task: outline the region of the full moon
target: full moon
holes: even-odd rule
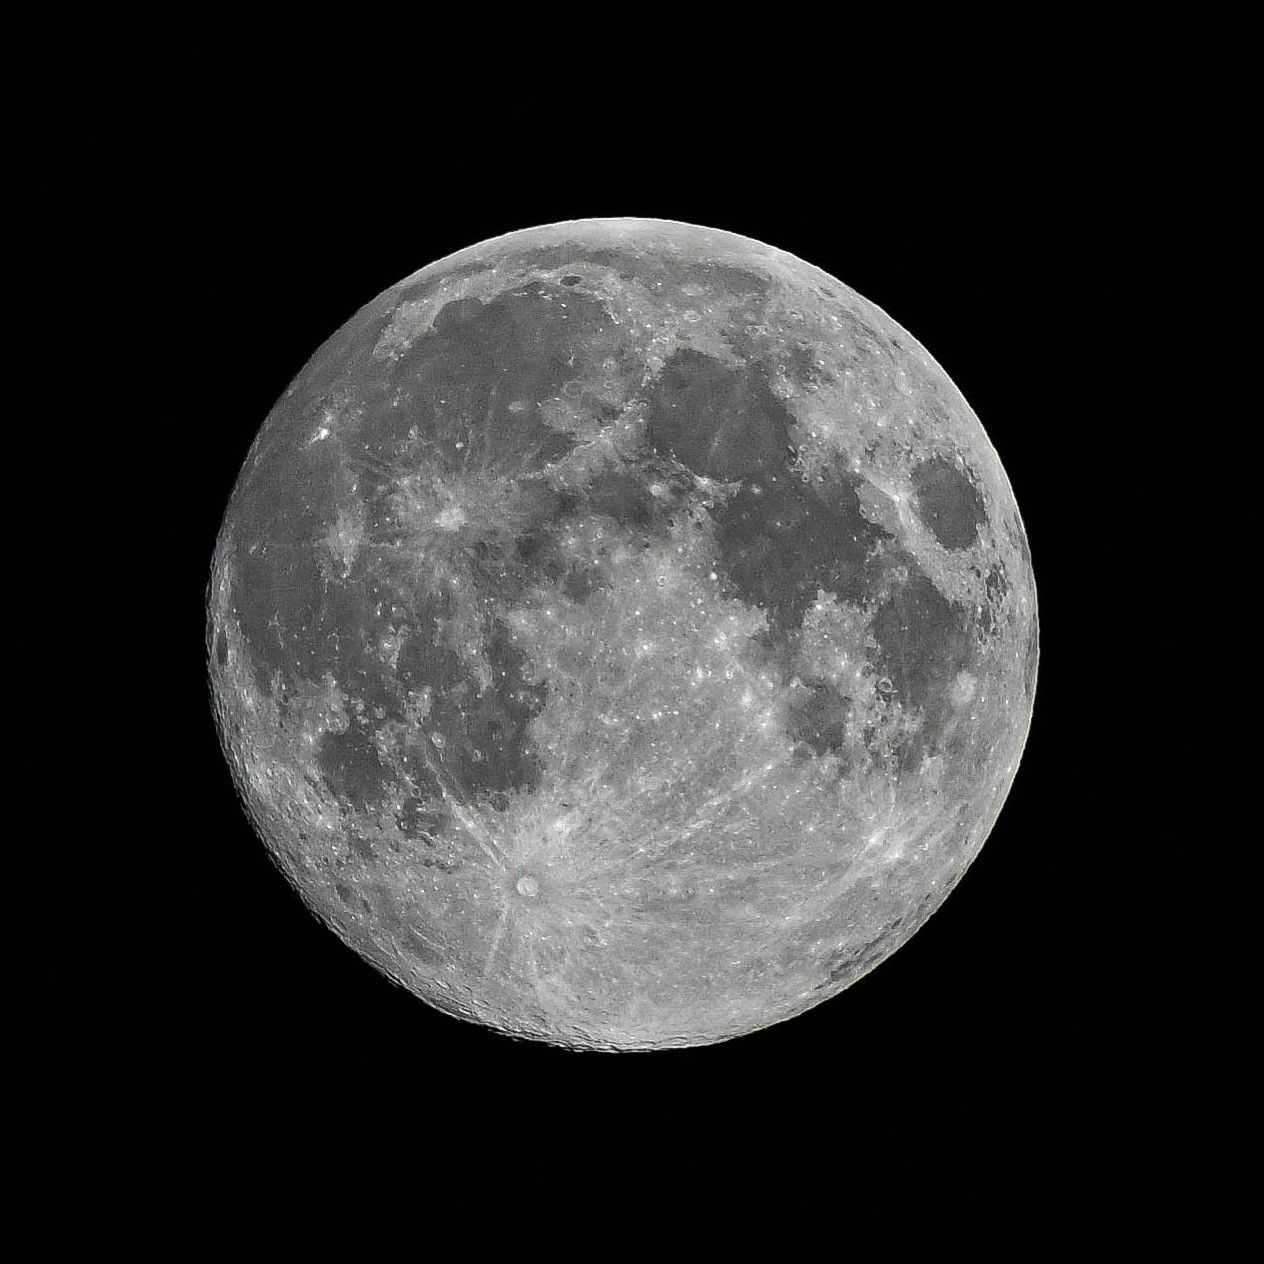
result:
[[[906,942],[944,900],[983,845],[1014,778],[1029,727],[1038,656],[1036,596],[1029,551],[1012,489],[979,420],[935,359],[885,313],[818,268],[770,246],[722,231],[657,219],[596,219],[549,225],[485,241],[422,269],[366,305],[317,351],[267,417],[246,459],[218,535],[208,596],[209,675],[217,724],[238,791],[271,855],[311,908],[345,943],[430,1006],[510,1035],[580,1048],[638,1050],[717,1043],[790,1018],[838,994]]]

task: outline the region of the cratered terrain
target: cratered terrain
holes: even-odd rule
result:
[[[721,1041],[788,1018],[837,994],[902,945],[942,902],[984,843],[1018,767],[1030,719],[1037,663],[1036,595],[1026,537],[1006,475],[978,419],[932,356],[886,314],[811,264],[745,237],[668,221],[623,219],[562,223],[490,240],[422,269],[363,308],[315,354],[268,416],[246,460],[220,530],[208,596],[209,671],[217,723],[237,787],[269,851],[312,910],[355,950],[430,1005],[510,1034],[583,1048],[648,1049]]]

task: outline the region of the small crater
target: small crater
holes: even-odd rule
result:
[[[582,278],[572,274],[561,277],[559,283],[563,286],[569,287],[579,284]]]

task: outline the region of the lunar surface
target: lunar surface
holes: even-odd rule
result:
[[[246,460],[217,541],[208,600],[209,676],[218,725],[235,781],[262,839],[310,908],[356,951],[432,1006],[512,1035],[583,1048],[646,1049],[718,1042],[786,1019],[839,993],[904,943],[940,904],[982,846],[1015,775],[1029,724],[1037,665],[1036,593],[1024,531],[1006,475],[975,414],[932,357],[886,314],[822,271],[774,248],[720,231],[656,220],[589,220],[543,227],[487,241],[420,270],[367,305],[318,350],[268,416]]]

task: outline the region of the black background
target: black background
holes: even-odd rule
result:
[[[1214,515],[1245,484],[1249,341],[1210,295],[1243,279],[1242,214],[1238,28],[1215,12],[1145,20],[1100,9],[929,15],[781,9],[684,11],[423,8],[411,14],[341,7],[281,18],[204,11],[28,15],[15,40],[7,263],[36,273],[32,294],[11,280],[6,443],[10,584],[6,874],[11,992],[34,992],[5,1035],[21,1066],[6,1079],[8,1112],[35,1122],[15,1138],[17,1208],[45,1239],[71,1230],[133,1242],[173,1224],[164,1255],[223,1227],[246,1250],[250,1196],[296,1227],[349,1228],[362,1252],[405,1230],[412,1250],[439,1249],[446,1229],[477,1250],[498,1220],[524,1250],[670,1249],[677,1218],[718,1230],[772,1227],[782,1257],[796,1225],[844,1251],[875,1230],[889,1255],[920,1225],[961,1247],[1011,1233],[1010,1256],[1053,1241],[1125,1255],[1190,1214],[1202,1254],[1240,1187],[1221,1170],[1252,1137],[1225,1017],[1250,1011],[1214,988],[1234,927],[1249,924],[1254,886],[1240,877],[1246,834],[1210,823],[1238,748],[1221,731],[1243,704],[1225,683],[1250,678],[1249,555]],[[990,840],[958,888],[914,939],[843,995],[785,1024],[716,1047],[659,1054],[583,1055],[513,1041],[439,1015],[379,977],[308,915],[268,860],[236,800],[211,722],[203,657],[205,588],[214,536],[250,439],[306,358],[366,300],[422,265],[496,233],[587,215],[655,215],[730,229],[797,253],[881,305],[941,361],[980,417],[1010,476],[1030,537],[1040,597],[1043,651],[1033,729],[1018,777]],[[296,1117],[317,1134],[297,1163],[276,1161]],[[1217,1193],[1209,1207],[1190,1199],[1204,1166]],[[530,1175],[544,1187],[520,1209],[511,1194]],[[1216,583],[1207,563],[1227,554],[1234,582]],[[1195,822],[1167,819],[1181,798],[1198,804]],[[598,1236],[577,1231],[584,1209],[606,1220]]]
[[[607,157],[550,157],[532,148],[459,137],[433,153],[422,136],[385,171],[351,144],[314,148],[322,163],[289,161],[290,132],[280,128],[243,145],[205,134],[151,212],[178,240],[170,266],[198,290],[197,312],[184,314],[184,345],[198,362],[198,389],[182,393],[180,429],[198,440],[182,481],[180,519],[192,528],[181,548],[178,676],[163,685],[179,810],[159,846],[170,862],[164,952],[138,954],[133,982],[149,1033],[145,1053],[176,1100],[297,1099],[342,1112],[368,1100],[445,1117],[476,1098],[491,1115],[579,1119],[597,1105],[627,1128],[645,1127],[643,1111],[695,1109],[735,1093],[764,1129],[780,1111],[828,1111],[832,1126],[890,1106],[936,1119],[953,1112],[1057,1111],[1086,1076],[1101,1084],[1099,958],[1106,919],[1086,868],[1067,854],[1102,842],[1086,835],[1080,806],[1098,791],[1082,749],[1078,534],[1070,511],[1064,436],[1085,422],[1084,383],[1064,372],[1068,356],[1092,359],[1070,318],[1087,264],[1083,247],[1093,181],[1056,137],[959,133],[881,159],[796,166],[771,136],[755,152],[661,151],[635,144]],[[662,217],[719,227],[774,244],[820,266],[890,313],[937,357],[975,409],[1006,467],[1029,532],[1041,603],[1042,657],[1033,728],[1018,776],[989,842],[950,898],[909,943],[845,993],[791,1021],[716,1047],[651,1054],[579,1054],[515,1040],[439,1014],[386,980],[316,922],[272,865],[237,801],[206,704],[202,603],[212,547],[227,499],[250,442],[275,400],[319,344],[382,289],[428,262],[493,235],[563,219],[619,215]],[[1094,233],[1112,235],[1097,208]]]

